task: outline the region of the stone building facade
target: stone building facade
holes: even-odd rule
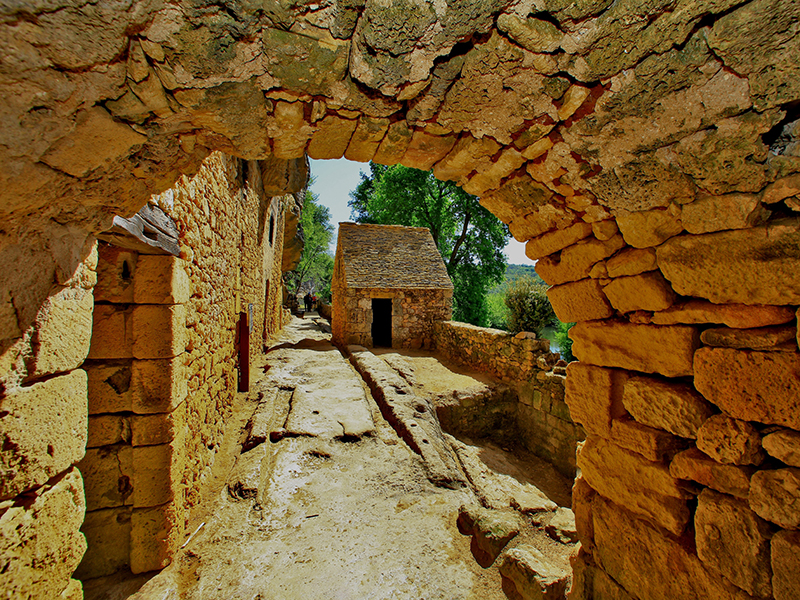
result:
[[[332,283],[332,306],[331,323],[334,343],[341,345],[385,346],[397,348],[431,348],[433,343],[433,329],[435,321],[450,320],[453,287],[442,259],[427,228],[347,223],[339,223],[337,246]]]
[[[80,582],[70,577],[82,556],[83,480],[75,465],[85,454],[88,427],[87,378],[81,366],[89,350],[97,256],[94,234],[109,228],[111,214],[131,215],[186,174],[194,174],[213,150],[264,162],[340,157],[427,169],[475,194],[528,247],[561,320],[576,321],[573,351],[580,361],[566,371],[566,404],[588,434],[578,459],[582,474],[573,497],[581,541],[571,598],[797,598],[800,548],[797,457],[800,405],[798,333],[800,213],[800,45],[798,0],[743,0],[652,2],[547,2],[407,3],[296,3],[268,11],[251,3],[229,5],[133,1],[123,6],[66,2],[8,4],[0,8],[0,105],[4,110],[0,139],[0,349],[2,588],[7,595],[80,599]],[[209,358],[206,372],[221,378],[226,370]],[[197,216],[198,231],[211,218]]]

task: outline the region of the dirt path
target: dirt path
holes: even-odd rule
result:
[[[150,580],[133,598],[162,600],[419,599],[423,600],[450,599],[500,600],[504,598],[497,566],[481,569],[469,547],[477,542],[458,532],[457,521],[462,505],[483,511],[498,488],[521,498],[528,492],[545,508],[537,508],[538,519],[513,516],[521,525],[520,539],[532,539],[533,523],[547,521],[554,513],[555,505],[526,482],[520,483],[508,475],[496,475],[478,459],[467,465],[483,452],[508,472],[525,467],[504,459],[502,448],[471,445],[451,438],[440,451],[450,453],[454,464],[464,463],[466,476],[444,488],[431,483],[431,470],[387,422],[360,375],[312,321],[295,319],[267,355],[266,373],[256,387],[257,406],[253,402],[243,449],[219,494],[206,500],[205,526],[178,555],[172,565]],[[564,568],[571,547],[549,539],[538,542]],[[496,485],[498,476],[517,486],[510,491]]]

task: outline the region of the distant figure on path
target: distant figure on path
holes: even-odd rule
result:
[[[312,308],[312,298],[309,292],[304,297],[304,302],[306,310],[306,312],[310,312]]]

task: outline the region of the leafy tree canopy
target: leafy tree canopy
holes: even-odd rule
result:
[[[454,285],[454,319],[482,326],[487,325],[489,316],[486,297],[488,288],[502,281],[507,266],[502,250],[510,237],[507,227],[479,203],[476,197],[465,192],[453,182],[439,181],[431,173],[399,165],[387,166],[370,163],[370,175],[362,174],[362,181],[351,194],[350,205],[353,219],[360,223],[391,224],[428,227],[441,254]]]
[[[334,262],[329,247],[334,234],[334,228],[330,221],[331,217],[330,211],[326,206],[319,204],[319,197],[306,189],[300,221],[304,237],[304,245],[300,262],[295,270],[286,274],[285,280],[287,285],[288,291],[292,294],[311,292],[326,299],[330,299],[330,288]]]

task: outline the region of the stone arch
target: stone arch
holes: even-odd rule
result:
[[[774,569],[774,595],[785,598],[792,579],[785,548],[797,548],[798,516],[777,499],[786,479],[796,476],[787,453],[752,475],[754,461],[725,449],[743,439],[743,422],[751,442],[774,425],[790,436],[798,429],[797,336],[800,161],[798,122],[798,2],[566,3],[559,0],[436,4],[415,0],[385,5],[375,2],[167,4],[144,0],[123,11],[111,3],[4,8],[0,13],[5,48],[1,74],[3,100],[0,305],[4,354],[15,343],[41,345],[46,329],[41,317],[58,293],[85,303],[93,234],[106,229],[111,215],[129,216],[185,173],[194,173],[213,149],[247,159],[286,164],[309,156],[405,164],[457,181],[507,224],[537,263],[561,319],[574,322],[577,363],[568,376],[570,408],[591,435],[582,454],[584,478],[576,492],[575,507],[583,521],[584,547],[575,573],[584,598],[616,585],[636,597],[737,595],[730,582],[753,595],[773,593],[765,574]],[[723,526],[733,510],[787,528],[774,536],[770,567],[768,535],[752,541],[757,558],[746,565],[722,560],[741,540]],[[662,555],[678,551],[687,581],[620,569],[618,539],[647,539],[648,566],[663,565]],[[37,368],[3,356],[2,392],[7,403]],[[671,414],[725,414],[688,430],[671,422]],[[695,526],[697,553],[685,551],[671,540]],[[643,472],[653,488],[646,498],[624,484]],[[703,447],[673,457],[668,434]],[[59,369],[74,370],[87,350],[81,341]],[[706,486],[694,511],[684,480]],[[703,535],[705,525],[725,531],[719,541]],[[68,456],[48,470],[52,476],[74,461]],[[17,495],[12,485],[2,499]]]

